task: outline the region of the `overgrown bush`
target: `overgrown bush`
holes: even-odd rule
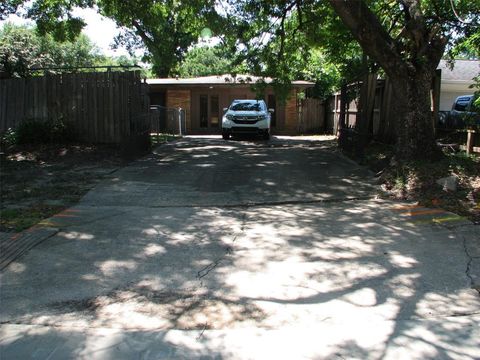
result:
[[[16,142],[19,144],[28,144],[51,143],[64,143],[74,140],[74,133],[71,127],[66,124],[63,120],[54,120],[42,121],[33,119],[22,122],[16,130]]]
[[[0,141],[0,145],[2,149],[8,147],[17,143],[17,135],[15,131],[11,128],[9,128],[5,133],[1,134]]]

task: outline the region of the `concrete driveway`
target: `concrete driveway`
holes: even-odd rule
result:
[[[244,140],[227,142],[215,137],[189,137],[157,149],[155,153],[125,168],[87,194],[79,205],[50,219],[50,225],[60,229],[56,235],[43,242],[1,272],[1,298],[0,359],[38,358],[43,359],[167,359],[171,358],[258,359],[366,359],[463,359],[480,358],[480,298],[477,290],[480,259],[480,229],[455,215],[435,210],[377,199],[372,174],[339,155],[329,143],[311,138],[276,138],[268,142]]]

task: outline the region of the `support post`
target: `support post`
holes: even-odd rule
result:
[[[181,116],[182,108],[179,108],[178,110],[178,114],[179,130],[179,135],[182,136],[182,131]]]

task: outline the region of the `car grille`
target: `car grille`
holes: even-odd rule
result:
[[[239,124],[254,124],[261,119],[258,118],[260,117],[254,116],[234,116],[232,120],[234,123]]]

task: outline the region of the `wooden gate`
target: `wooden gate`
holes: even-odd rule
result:
[[[302,134],[317,133],[323,133],[325,130],[325,110],[323,101],[318,99],[310,98],[305,99],[301,100],[299,108],[299,124],[298,133]]]

